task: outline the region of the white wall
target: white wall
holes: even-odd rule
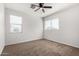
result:
[[[72,46],[77,47],[79,48],[79,5],[78,5],[76,6],[75,6],[71,8],[69,8],[67,9],[53,14],[44,18],[45,20],[49,20],[54,18],[55,17],[59,18],[59,23],[60,29],[58,30],[49,30],[51,31],[45,30],[45,36],[44,37],[50,40],[54,41],[65,44]]]
[[[4,30],[5,32],[4,27],[5,27],[4,20],[4,5],[0,3],[0,55],[4,47],[5,43],[5,33]]]
[[[6,9],[6,45],[14,44],[24,42],[35,40],[40,39],[42,34],[41,35],[42,31],[42,22],[41,18],[36,17],[34,16],[28,15],[28,14],[17,11],[9,9]],[[11,33],[10,30],[10,22],[8,21],[10,21],[9,17],[10,19],[9,15],[11,14],[19,16],[22,16],[23,20],[23,26],[22,24],[23,30],[22,28],[22,33]]]

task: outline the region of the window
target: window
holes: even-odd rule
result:
[[[46,30],[57,29],[58,31],[59,27],[59,19],[57,18],[55,18],[51,20],[46,20],[45,23],[45,28]]]
[[[17,16],[13,15],[10,15],[10,32],[22,32],[22,17]]]
[[[45,29],[51,30],[51,20],[46,20],[45,23]]]

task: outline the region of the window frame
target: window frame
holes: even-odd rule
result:
[[[23,31],[23,20],[22,16],[14,15],[15,14],[10,14],[9,16],[9,20],[10,28],[9,26],[10,33],[18,33],[22,33]],[[22,18],[21,21],[22,19],[22,24],[17,24],[10,23],[10,18],[11,20],[10,15],[17,16],[17,17],[21,17]],[[21,26],[21,32],[17,31],[19,32],[14,31],[12,32],[11,29],[11,25],[14,24],[12,25],[17,25]]]
[[[59,30],[60,28],[59,22],[59,18],[54,18],[52,19],[44,20],[45,25],[44,23],[44,29],[47,30]],[[56,29],[53,25],[53,22],[51,21],[55,20],[53,19],[58,20],[58,24],[57,22],[58,26]],[[50,28],[46,28],[46,25],[47,21],[50,22]]]

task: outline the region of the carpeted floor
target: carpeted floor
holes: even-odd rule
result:
[[[29,42],[17,44],[11,45],[5,47],[2,53],[2,56],[79,56],[79,48],[76,48],[66,45],[55,42],[43,39],[39,40],[37,40]]]

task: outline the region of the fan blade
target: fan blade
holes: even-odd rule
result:
[[[42,7],[42,10],[45,14],[45,11]]]
[[[37,5],[33,4],[31,5],[35,6],[40,7]]]
[[[32,4],[31,3],[31,8],[34,9],[36,7]]]
[[[45,6],[42,8],[52,8],[52,6]]]
[[[40,7],[38,5],[32,4],[31,3],[31,8],[34,9],[36,8],[34,7]]]
[[[39,8],[35,10],[35,12],[40,9],[41,8]]]

